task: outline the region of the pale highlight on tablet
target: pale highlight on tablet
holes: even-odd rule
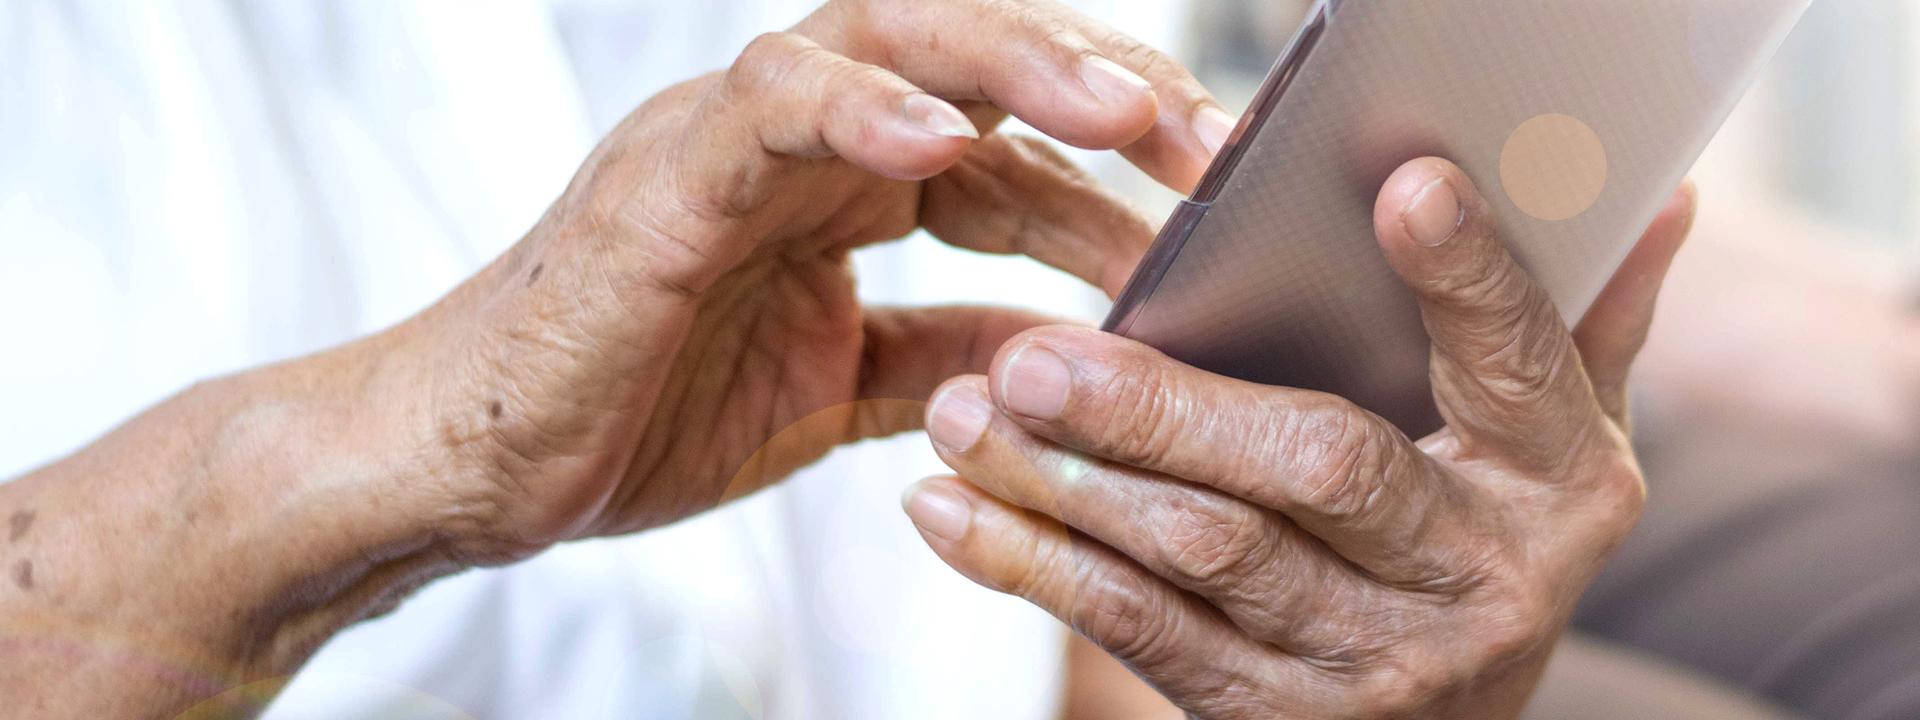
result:
[[[1524,213],[1542,221],[1560,222],[1581,216],[1594,206],[1602,196],[1609,178],[1609,160],[1604,142],[1592,128],[1578,118],[1563,114],[1543,114],[1529,120],[1516,129],[1505,144],[1500,160],[1500,180],[1507,197]]]

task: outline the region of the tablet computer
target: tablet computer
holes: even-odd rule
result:
[[[1571,323],[1583,316],[1811,1],[1807,0],[1320,0],[1192,197],[1178,207],[1118,301],[1105,329],[1144,342],[1197,367],[1250,381],[1330,392],[1348,398],[1417,436],[1441,427],[1428,382],[1429,345],[1415,301],[1387,263],[1372,230],[1373,206],[1385,180],[1403,163],[1424,156],[1446,157],[1463,167],[1491,202],[1505,241]]]

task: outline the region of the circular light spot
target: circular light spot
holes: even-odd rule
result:
[[[1509,138],[1501,155],[1500,174],[1504,190],[1513,203],[1526,214],[1544,221],[1555,222],[1576,218],[1591,208],[1599,199],[1608,182],[1609,164],[1605,147],[1597,132],[1578,119],[1564,114],[1544,114],[1523,123]]]

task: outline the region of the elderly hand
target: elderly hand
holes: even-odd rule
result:
[[[936,553],[978,583],[1037,603],[1116,656],[1191,715],[1204,718],[1508,717],[1519,712],[1580,594],[1639,517],[1645,488],[1625,430],[1625,378],[1647,330],[1659,285],[1691,222],[1692,192],[1677,195],[1577,332],[1568,332],[1555,308],[1502,247],[1484,201],[1457,167],[1432,159],[1412,162],[1389,180],[1378,204],[1376,234],[1391,264],[1417,295],[1432,342],[1432,379],[1448,428],[1416,444],[1383,420],[1335,396],[1235,382],[1178,364],[1148,347],[1084,329],[1050,328],[1027,332],[1002,349],[989,376],[957,379],[943,389],[929,412],[929,429],[941,456],[964,478],[935,478],[909,491],[906,509]]]
[[[386,333],[314,356],[205,383],[155,408],[76,455],[0,488],[11,593],[0,607],[0,625],[55,637],[101,638],[195,660],[213,679],[184,681],[103,649],[7,655],[0,696],[35,717],[164,717],[212,692],[290,672],[340,627],[388,609],[423,583],[468,566],[512,562],[560,541],[654,528],[772,483],[841,442],[917,428],[920,402],[948,377],[986,368],[994,348],[1040,318],[988,309],[864,310],[857,301],[848,259],[854,249],[924,228],[961,248],[1028,254],[1113,291],[1151,240],[1152,227],[1043,146],[990,133],[1010,113],[1042,132],[1082,147],[1117,149],[1164,183],[1192,185],[1233,124],[1179,65],[1101,25],[1042,0],[833,0],[793,30],[760,37],[728,71],[672,88],[638,110],[602,144],[542,221],[510,252],[429,310]],[[280,686],[268,679],[261,694],[241,689],[220,700],[242,715]]]
[[[1039,143],[990,134],[1007,113],[1062,141],[1088,148],[1116,148],[1164,183],[1194,184],[1233,123],[1180,65],[1101,25],[1048,2],[835,0],[790,31],[762,36],[726,72],[677,87],[646,104],[607,139],[531,237],[482,276],[398,333],[410,368],[382,398],[431,398],[394,426],[416,428],[411,456],[428,457],[441,484],[428,488],[455,555],[469,562],[501,563],[565,539],[630,532],[658,526],[775,482],[840,443],[918,428],[923,400],[947,377],[983,370],[999,344],[1044,320],[1021,313],[986,309],[866,310],[858,304],[847,256],[856,248],[926,228],[946,242],[971,250],[1026,254],[1115,291],[1152,238],[1152,227]]]

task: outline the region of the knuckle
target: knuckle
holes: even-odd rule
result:
[[[1376,718],[1417,718],[1430,716],[1437,703],[1456,696],[1475,682],[1482,670],[1450,648],[1408,643],[1398,645],[1375,657],[1371,664],[1354,674],[1357,717]]]
[[[1590,462],[1591,494],[1581,503],[1598,513],[1595,529],[1605,547],[1609,550],[1627,537],[1642,516],[1648,497],[1648,490],[1643,471],[1630,452],[1614,452]]]
[[[1503,341],[1484,357],[1474,359],[1481,374],[1491,379],[1490,387],[1502,401],[1529,406],[1553,394],[1554,390],[1567,380],[1566,373],[1577,366],[1572,357],[1575,350],[1556,311],[1540,290],[1530,291],[1528,299],[1516,304],[1512,310],[1500,312],[1494,321],[1499,325],[1485,329],[1488,336],[1502,337]]]
[[[1561,589],[1566,583],[1556,580],[1565,574],[1557,572],[1544,576],[1513,559],[1493,564],[1486,573],[1487,581],[1460,609],[1468,612],[1471,620],[1465,627],[1472,641],[1465,656],[1476,660],[1476,667],[1486,667],[1530,656],[1556,635],[1561,624],[1570,611],[1570,599]]]
[[[1379,681],[1370,683],[1357,702],[1361,706],[1357,717],[1376,718],[1424,718],[1437,700],[1451,693],[1453,683],[1437,672],[1422,670],[1397,670],[1383,675]]]
[[[1481,668],[1503,668],[1531,658],[1538,654],[1551,639],[1554,629],[1549,612],[1538,603],[1530,603],[1516,610],[1515,616],[1510,623],[1496,627],[1482,636],[1477,666]]]
[[[1106,447],[1103,453],[1128,465],[1150,468],[1163,467],[1178,442],[1188,430],[1187,412],[1166,371],[1147,366],[1113,374],[1103,392],[1092,396],[1110,398],[1110,409],[1100,433]]]
[[[1534,657],[1547,648],[1558,631],[1559,619],[1563,614],[1554,592],[1546,587],[1535,584],[1508,586],[1502,590],[1502,597],[1491,604],[1473,625],[1457,657],[1465,661],[1463,671],[1471,673],[1478,673],[1505,668]]]
[[[884,65],[892,66],[897,49],[913,34],[916,28],[925,24],[917,11],[933,5],[919,0],[834,0],[838,13],[840,35],[854,47],[858,57],[882,61]]]
[[[1173,509],[1165,531],[1164,562],[1176,583],[1184,587],[1225,588],[1236,586],[1250,575],[1250,568],[1258,564],[1272,543],[1268,529],[1253,513],[1225,513],[1207,508]]]
[[[1168,608],[1145,585],[1145,579],[1122,575],[1085,591],[1073,606],[1068,622],[1086,636],[1124,660],[1142,667],[1152,667],[1163,663],[1173,653],[1174,639],[1167,617]]]
[[[749,43],[725,74],[723,84],[728,96],[737,98],[758,96],[783,85],[809,61],[810,52],[799,36],[786,32],[770,32],[759,36]]]
[[[1560,613],[1551,592],[1545,588],[1502,587],[1500,599],[1473,607],[1466,623],[1444,633],[1420,612],[1409,618],[1383,617],[1370,619],[1368,628],[1355,631],[1357,638],[1340,664],[1321,667],[1331,675],[1344,681],[1358,704],[1358,717],[1407,718],[1427,716],[1437,704],[1444,703],[1489,677],[1504,674],[1548,650],[1556,633]]]
[[[773,80],[789,70],[793,61],[786,39],[778,32],[759,35],[750,41],[723,76],[723,85],[730,95],[751,95],[772,84]]]
[[[1037,537],[1028,537],[1022,548],[1008,555],[1000,557],[987,573],[988,586],[1000,592],[1030,599],[1038,597],[1051,580],[1054,570],[1051,560]]]
[[[1383,431],[1379,422],[1358,409],[1341,403],[1331,408],[1297,414],[1289,421],[1282,447],[1303,469],[1298,478],[1294,502],[1336,522],[1351,522],[1367,516],[1378,503],[1388,486],[1385,476],[1387,462]]]
[[[1197,687],[1189,695],[1194,713],[1188,717],[1219,718],[1223,720],[1249,720],[1282,717],[1282,709],[1300,706],[1300,698],[1285,696],[1275,690],[1273,683],[1256,671],[1250,672],[1245,668],[1229,666],[1213,676],[1195,680]]]
[[[1619,513],[1621,524],[1617,534],[1623,539],[1639,521],[1645,510],[1649,494],[1649,488],[1642,471],[1637,465],[1614,472],[1609,479],[1603,480],[1603,486],[1616,493],[1619,501],[1613,505]]]

